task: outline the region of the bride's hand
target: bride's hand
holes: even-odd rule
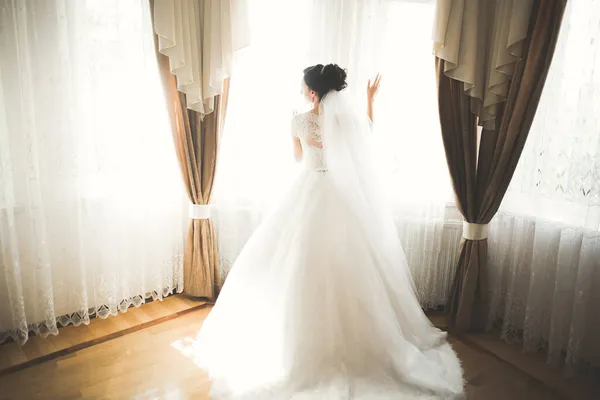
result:
[[[367,113],[370,120],[373,121],[373,101],[378,91],[381,78],[381,74],[377,74],[373,82],[369,79],[367,87]]]
[[[374,80],[369,79],[367,87],[367,96],[369,101],[372,101],[376,95],[378,91],[380,82],[381,80],[381,75],[377,74]]]

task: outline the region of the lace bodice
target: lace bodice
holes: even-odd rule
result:
[[[321,171],[327,170],[327,167],[322,146],[321,129],[319,123],[319,115],[309,112],[295,115],[292,121],[292,135],[297,137],[301,140],[303,151],[303,162],[305,167]]]

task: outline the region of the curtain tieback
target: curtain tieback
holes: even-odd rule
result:
[[[192,219],[198,219],[196,220],[205,219],[209,219],[211,215],[211,205],[197,204],[190,204],[189,209],[189,217]]]
[[[464,239],[471,240],[483,240],[488,238],[489,224],[482,224],[470,223],[466,221],[463,221],[463,231],[462,235]]]

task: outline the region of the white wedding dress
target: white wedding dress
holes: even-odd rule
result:
[[[195,344],[197,363],[209,373],[213,399],[293,400],[384,399],[456,399],[463,397],[463,379],[459,360],[446,340],[444,333],[433,327],[423,312],[416,297],[411,276],[391,219],[376,198],[377,194],[370,188],[373,178],[362,164],[364,137],[370,133],[366,117],[351,114],[340,93],[327,94],[319,115],[308,113],[294,116],[292,132],[302,141],[304,171],[278,209],[264,221],[248,241],[229,274],[216,304],[204,323]]]

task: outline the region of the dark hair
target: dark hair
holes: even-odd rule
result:
[[[333,90],[340,91],[347,87],[346,79],[347,77],[347,71],[336,64],[328,64],[326,65],[318,64],[304,69],[304,81],[309,88],[317,93],[319,100],[320,100],[329,92]]]

